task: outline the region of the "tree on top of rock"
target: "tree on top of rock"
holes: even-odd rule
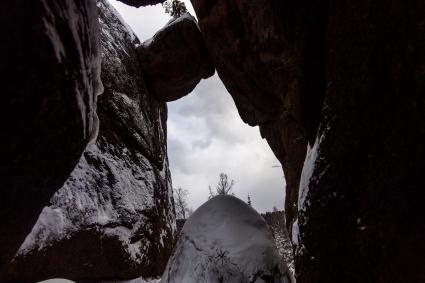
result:
[[[232,193],[231,191],[234,184],[234,180],[229,180],[228,175],[224,173],[220,173],[219,177],[219,181],[216,186],[215,192],[214,193],[210,185],[209,187],[209,191],[210,195],[209,194],[209,199],[213,198],[214,196],[221,195],[234,195],[233,191]]]
[[[184,3],[178,0],[168,0],[162,4],[165,9],[165,12],[169,14],[174,18],[177,18],[181,16],[188,11]]]

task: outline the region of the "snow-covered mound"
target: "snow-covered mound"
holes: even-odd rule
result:
[[[165,272],[160,283],[192,283],[206,282],[210,283],[219,282],[233,283],[258,282],[290,282],[286,267],[282,263],[279,257],[278,252],[270,231],[264,219],[252,208],[238,198],[231,196],[216,196],[198,208],[186,222],[183,228],[173,256],[169,261]]]

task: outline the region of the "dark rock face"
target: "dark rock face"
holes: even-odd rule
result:
[[[321,7],[314,3],[303,5],[297,1],[272,1],[264,0],[252,2],[219,0],[213,2],[205,0],[192,0],[206,43],[217,70],[219,76],[234,99],[242,119],[252,126],[259,125],[262,135],[268,142],[277,157],[281,162],[285,172],[287,197],[288,201],[285,209],[290,226],[297,207],[299,180],[305,153],[307,140],[314,138],[324,94],[322,79],[324,69],[321,54],[324,38],[314,39],[323,34],[321,23],[323,20],[319,13]]]
[[[423,186],[422,170],[425,166],[425,150],[421,142],[425,137],[425,51],[425,1],[358,1],[354,3],[346,1],[222,1],[192,0],[203,34],[219,75],[234,98],[242,119],[251,125],[258,125],[276,155],[282,162],[288,185],[286,209],[288,213],[288,225],[296,210],[296,199],[300,207],[299,222],[294,225],[293,241],[298,245],[296,257],[297,282],[424,282],[424,228],[419,191]],[[307,159],[303,166],[306,141],[310,144]],[[298,196],[301,168],[303,172]]]
[[[138,7],[152,5],[154,5],[165,2],[165,0],[117,0],[131,6]]]
[[[298,123],[283,113],[280,118],[276,120],[260,126],[260,130],[262,137],[266,139],[273,152],[280,162],[281,162],[284,173],[286,184],[286,197],[285,201],[286,223],[286,227],[290,232],[292,228],[292,224],[296,217],[297,211],[298,198],[299,182],[303,165],[306,149],[306,140]]]
[[[1,124],[2,140],[0,148],[2,179],[1,183],[2,193],[0,200],[0,275],[4,264],[10,260],[30,231],[42,209],[48,202],[49,198],[62,186],[77,163],[88,142],[96,137],[98,126],[98,119],[96,113],[96,96],[103,91],[100,79],[100,56],[98,42],[98,33],[97,10],[94,1],[78,0],[36,0],[32,1],[7,1],[3,3],[0,15],[0,25],[3,37],[0,49],[0,71],[2,75],[2,115]]]
[[[8,280],[28,281],[32,282],[49,278],[66,278],[74,280],[122,279],[143,276],[156,276],[161,275],[173,247],[175,226],[171,181],[166,150],[166,129],[167,109],[165,104],[155,100],[146,90],[135,48],[139,41],[118,17],[115,10],[104,0],[98,2],[100,15],[102,56],[102,80],[105,86],[105,93],[99,97],[98,110],[100,121],[100,131],[96,143],[89,146],[64,186],[52,197],[50,206],[45,207],[31,233],[26,239],[8,270]]]
[[[422,142],[425,137],[425,24],[425,1],[360,1],[354,2],[336,1],[330,6],[327,42],[327,95],[319,132],[304,166],[300,190],[299,243],[297,262],[298,282],[424,282],[425,223],[423,219],[423,199],[420,192],[424,187],[425,149]]]
[[[196,21],[188,12],[179,18],[171,20],[166,26],[155,34],[153,38],[140,45],[137,49],[147,83],[148,89],[158,100],[166,102],[178,99],[188,94],[192,91],[202,78],[207,78],[213,75],[215,71],[209,55],[202,35],[197,25]]]

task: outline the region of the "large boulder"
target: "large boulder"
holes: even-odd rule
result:
[[[138,7],[136,8],[143,6],[154,5],[165,2],[165,0],[117,0],[131,6]]]
[[[95,139],[98,128],[98,119],[96,115],[96,96],[103,91],[100,79],[100,55],[98,43],[98,26],[96,6],[94,0],[39,0],[29,1],[3,1],[0,13],[0,28],[3,35],[0,47],[0,71],[2,75],[2,93],[1,144],[0,148],[1,164],[0,231],[0,275],[4,264],[10,260],[34,225],[41,211],[55,191],[62,186],[77,163],[89,141]]]
[[[423,171],[425,167],[425,79],[425,1],[363,1],[334,1],[330,7],[327,34],[327,95],[320,126],[316,141],[312,143],[303,170],[300,190],[299,209],[298,234],[294,232],[294,240],[299,243],[297,250],[297,264],[298,282],[425,282],[425,241],[425,222],[423,216],[423,197],[421,192],[425,186]]]
[[[149,90],[158,100],[166,102],[178,99],[190,93],[195,87],[201,79],[205,79],[213,75],[215,71],[206,47],[203,37],[193,16],[187,13],[176,19],[173,19],[150,39],[142,44],[137,49],[146,81]]]
[[[206,43],[219,75],[234,99],[243,120],[251,125],[259,125],[261,132],[282,164],[287,182],[286,210],[288,214],[287,226],[291,224],[300,205],[299,221],[293,225],[293,240],[298,246],[296,254],[297,282],[424,282],[424,225],[420,192],[424,185],[422,172],[425,167],[425,150],[421,142],[425,137],[425,24],[425,2],[419,0],[407,1],[294,1],[262,0],[258,1],[192,0]],[[303,165],[307,141],[309,153]]]
[[[264,219],[252,208],[242,201],[230,195],[221,195],[213,198],[204,204],[193,213],[186,222],[182,230],[173,255],[170,259],[161,281],[163,283],[191,283],[204,282],[217,283],[222,282],[231,283],[266,282],[273,283],[277,282],[287,283],[291,282],[286,267],[279,257],[272,235]]]
[[[100,15],[102,56],[102,80],[105,86],[105,93],[99,97],[98,110],[100,121],[100,129],[97,141],[87,148],[75,169],[62,188],[55,193],[49,206],[45,207],[32,231],[28,236],[8,269],[8,276],[1,279],[29,282],[58,277],[79,281],[83,280],[118,279],[161,275],[174,243],[175,220],[172,196],[172,190],[166,150],[166,129],[167,109],[165,104],[155,100],[145,87],[140,65],[136,53],[136,46],[139,41],[106,0],[100,0],[98,3]]]

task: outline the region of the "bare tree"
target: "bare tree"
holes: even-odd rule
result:
[[[164,8],[166,13],[170,14],[173,18],[177,18],[187,12],[187,9],[184,3],[178,0],[168,0],[162,4]]]
[[[174,197],[176,214],[176,218],[179,219],[186,219],[186,212],[190,211],[187,204],[187,200],[188,192],[187,190],[180,187],[176,188],[178,189],[174,189]]]
[[[209,199],[213,198],[214,196],[221,195],[235,195],[231,191],[234,184],[234,180],[231,180],[229,181],[228,175],[224,173],[220,173],[219,178],[219,180],[216,186],[215,187],[215,191],[214,193],[210,185],[209,187],[209,191],[210,195],[209,194]]]

